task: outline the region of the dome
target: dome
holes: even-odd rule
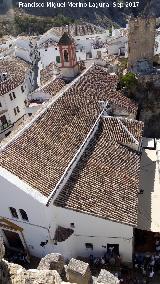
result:
[[[60,39],[58,44],[61,45],[71,45],[73,42],[73,40],[67,32],[63,33],[62,37]]]

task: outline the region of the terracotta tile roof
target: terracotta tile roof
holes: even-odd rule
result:
[[[40,69],[40,81],[42,86],[52,79],[55,75],[54,74],[54,65],[55,65],[54,63],[50,63],[47,67],[42,69],[41,71]]]
[[[99,129],[76,166],[73,171],[68,181],[59,194],[54,203],[57,207],[58,206],[107,219],[131,225],[137,225],[137,219],[138,192],[139,184],[140,155],[129,146],[131,143],[126,131],[119,122],[117,118],[107,117],[101,123]],[[121,119],[122,122],[140,142],[142,134],[143,123],[136,121]],[[128,145],[127,147],[121,144],[122,142]]]
[[[0,72],[3,73],[7,73],[7,79],[4,81],[0,81],[0,96],[13,90],[17,87],[22,84],[25,78],[26,72],[28,69],[29,71],[29,65],[23,61],[15,58],[10,58],[8,59],[0,60]]]
[[[43,195],[48,196],[50,195],[64,172],[69,163],[77,152],[94,123],[99,115],[100,111],[98,100],[106,100],[110,97],[116,104],[120,105],[124,108],[131,109],[131,111],[135,111],[135,106],[129,99],[125,98],[121,95],[117,95],[115,90],[117,81],[117,77],[106,74],[102,68],[93,67],[84,74],[74,85],[64,92],[62,96],[52,103],[30,126],[30,127],[24,130],[23,133],[7,145],[0,155],[0,165],[19,177],[34,188],[40,191]],[[114,92],[117,97],[118,103],[114,98]]]
[[[52,96],[56,95],[58,91],[59,92],[65,85],[65,82],[61,79],[60,78],[56,78],[56,79],[50,82],[48,83],[50,84],[48,84],[42,88],[42,91],[45,93],[47,93],[51,95]]]

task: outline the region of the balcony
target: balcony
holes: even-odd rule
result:
[[[0,132],[2,132],[6,130],[7,128],[11,127],[11,121],[10,120],[0,126]]]

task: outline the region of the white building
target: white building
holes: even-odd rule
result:
[[[29,66],[29,65],[22,61],[16,59],[12,57],[8,57],[4,60],[0,60],[0,71],[1,69],[0,76],[0,140],[9,135],[12,129],[23,119],[26,112],[26,107],[27,97],[29,93],[32,89],[33,81],[33,76],[32,71]]]
[[[148,231],[155,232],[160,232],[160,216],[159,212],[160,198],[160,145],[160,139],[150,138],[143,138],[142,147],[143,145],[142,157],[141,161],[140,184],[140,188],[144,194],[139,195],[139,199],[138,228]]]
[[[3,58],[9,55],[13,55],[15,50],[15,43],[16,39],[14,37],[10,36],[5,36],[1,38],[0,41],[0,59],[4,59]]]
[[[59,50],[57,46],[57,44],[59,41],[64,32],[68,32],[73,39],[74,39],[76,46],[77,60],[79,61],[97,57],[97,50],[95,53],[95,50],[93,46],[98,42],[100,43],[99,44],[105,43],[107,39],[109,36],[109,31],[87,23],[85,24],[75,25],[71,25],[64,27],[55,27],[46,32],[45,34],[41,36],[37,43],[40,53],[40,58],[42,66],[42,68],[44,68],[52,62],[57,63],[57,58],[60,54],[59,55]]]
[[[60,252],[67,258],[79,256],[102,256],[112,246],[115,253],[120,253],[123,262],[131,262],[133,249],[133,228],[137,226],[137,214],[139,182],[140,147],[143,124],[130,118],[136,115],[137,107],[132,101],[116,91],[117,79],[116,75],[108,75],[103,68],[92,66],[76,79],[61,92],[27,125],[8,142],[1,147],[0,160],[0,191],[1,195],[0,210],[0,232],[3,236],[6,246],[15,250],[21,248],[36,256],[41,257],[51,252]],[[123,119],[118,116],[125,113]]]
[[[65,82],[60,78],[56,77],[58,78],[54,78],[46,83],[44,86],[37,89],[28,96],[28,104],[26,108],[26,114],[28,114],[30,116],[34,114],[43,107],[45,107],[46,102],[47,102],[57,95],[58,92],[65,86]]]
[[[126,49],[127,48],[126,45],[128,43],[128,39],[127,36],[118,36],[120,37],[115,37],[114,39],[114,37],[107,41],[107,45],[106,50],[107,54],[112,55],[125,55]]]
[[[35,62],[37,58],[37,55],[39,58],[39,52],[37,46],[37,38],[36,36],[30,37],[32,36],[18,36],[15,42],[15,57],[17,57],[25,61],[34,65]]]

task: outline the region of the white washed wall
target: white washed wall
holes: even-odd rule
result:
[[[48,66],[49,64],[53,62],[56,63],[56,56],[60,56],[59,49],[59,48],[54,46],[50,46],[46,48],[44,48],[44,47],[39,50],[40,52],[40,57],[41,63],[43,67],[44,68]]]
[[[103,256],[107,249],[101,246],[106,246],[107,248],[107,243],[112,244],[119,244],[119,249],[121,257],[124,262],[132,262],[132,248],[133,228],[129,226],[95,217],[90,215],[80,213],[70,210],[65,209],[58,207],[53,207],[53,209],[55,221],[52,220],[53,223],[52,228],[54,233],[56,225],[59,225],[70,229],[70,223],[75,223],[74,234],[65,241],[57,243],[54,247],[54,251],[62,253],[65,257],[69,259],[72,257],[80,256],[87,257],[91,254],[95,256]],[[85,243],[93,243],[93,251],[85,248]]]
[[[1,202],[0,211],[0,216],[4,217],[8,219],[12,222],[16,224],[24,229],[23,233],[25,238],[26,242],[31,254],[41,258],[43,256],[51,250],[49,245],[47,249],[40,246],[40,243],[49,239],[49,234],[48,230],[49,226],[49,222],[47,220],[47,208],[43,202],[47,199],[32,190],[32,194],[30,194],[30,190],[29,186],[28,186],[12,175],[0,168],[0,191],[3,202]],[[18,220],[13,218],[9,210],[9,207],[14,207],[17,211],[19,213],[18,210],[21,209],[25,210],[29,218],[29,222],[22,221],[20,214]]]

